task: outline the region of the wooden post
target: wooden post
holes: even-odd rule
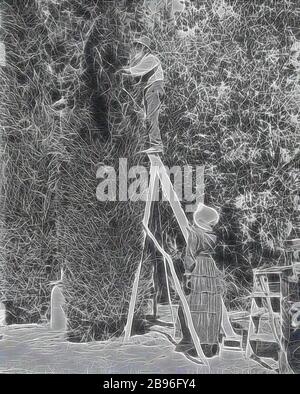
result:
[[[279,370],[280,374],[288,374],[299,373],[299,366],[295,368],[296,365],[294,356],[290,357],[292,353],[290,348],[296,347],[300,345],[300,341],[294,338],[295,329],[292,326],[292,321],[291,306],[295,303],[300,301],[299,292],[299,280],[293,278],[293,265],[282,272],[280,283],[281,301],[281,339],[281,347],[279,351]]]

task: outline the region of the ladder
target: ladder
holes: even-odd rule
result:
[[[165,251],[156,239],[148,227],[151,209],[151,204],[155,195],[155,189],[156,181],[160,179],[163,193],[170,205],[179,225],[186,242],[188,242],[188,231],[189,223],[168,175],[167,171],[160,158],[157,154],[148,154],[150,162],[150,179],[143,220],[144,234],[144,245],[148,236],[168,264],[174,282],[175,288],[180,298],[187,323],[199,360],[204,365],[209,366],[205,356],[202,350],[199,338],[195,330],[189,306],[186,299],[177,276],[171,256]],[[127,320],[124,330],[124,341],[128,341],[131,335],[132,325],[137,295],[139,281],[142,265],[142,260],[141,258],[136,272],[131,295]],[[230,322],[227,311],[222,298],[222,329],[226,337],[241,343],[241,337],[235,333]]]
[[[253,270],[253,292],[251,295],[251,309],[249,319],[249,326],[246,347],[246,357],[254,359],[269,368],[274,370],[278,370],[280,366],[278,362],[279,354],[281,358],[281,368],[285,368],[285,372],[289,371],[283,332],[282,329],[282,318],[285,308],[286,297],[284,293],[288,294],[285,283],[289,282],[284,280],[293,273],[293,266],[285,266],[283,267],[273,267]],[[262,349],[267,346],[265,355],[259,355],[259,348],[262,353]]]

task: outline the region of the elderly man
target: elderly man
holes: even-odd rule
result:
[[[162,101],[165,94],[164,87],[164,75],[160,61],[157,56],[153,55],[150,48],[150,40],[146,37],[141,37],[134,40],[132,48],[132,59],[129,67],[122,68],[120,71],[135,78],[140,78],[140,81],[144,84],[143,93],[146,125],[150,140],[150,148],[143,152],[150,153],[163,153],[163,147],[159,125],[159,115]]]

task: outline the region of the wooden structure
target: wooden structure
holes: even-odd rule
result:
[[[167,172],[159,156],[154,154],[148,154],[150,162],[150,179],[143,221],[144,230],[144,245],[148,236],[151,240],[159,252],[160,252],[167,263],[174,282],[175,287],[180,299],[187,324],[189,330],[200,362],[208,367],[208,363],[201,347],[200,340],[195,329],[193,320],[188,303],[181,287],[180,281],[177,276],[171,256],[166,252],[150,230],[149,223],[151,212],[151,206],[156,192],[155,188],[158,178],[161,183],[163,193],[167,200],[170,204],[186,242],[188,242],[188,234],[189,223],[174,189]],[[141,259],[136,272],[129,307],[127,322],[124,331],[124,341],[128,341],[131,335],[132,325],[137,295],[139,281],[142,265]],[[234,331],[229,320],[228,314],[222,298],[220,300],[222,311],[222,323],[221,325],[226,337],[240,340],[240,338]]]
[[[152,201],[154,201],[156,183],[159,178],[161,181],[163,192],[169,201],[185,239],[188,240],[188,221],[182,208],[178,198],[174,190],[166,170],[159,157],[160,156],[149,154],[150,165],[150,180],[143,222],[144,230],[144,244],[145,244],[147,236],[151,239],[156,247],[167,261],[171,274],[174,281],[174,285],[182,303],[189,330],[198,356],[200,360],[203,364],[209,366],[202,350],[200,342],[194,327],[191,314],[184,294],[175,270],[173,262],[169,254],[167,254],[151,232],[148,226],[150,217]],[[138,286],[142,264],[142,260],[141,260],[137,269],[134,282],[129,308],[127,323],[124,330],[124,340],[126,341],[130,338],[138,288]]]
[[[297,262],[288,266],[257,269],[253,270],[253,289],[248,333],[246,349],[246,357],[248,357],[256,359],[272,369],[278,370],[282,373],[291,373],[289,347],[293,331],[290,312],[292,305],[300,300],[299,287],[299,278],[296,270]]]
[[[286,242],[286,248],[287,256],[292,266],[292,276],[288,278],[288,282],[286,284],[286,288],[288,292],[286,296],[283,300],[284,313],[282,317],[282,323],[283,341],[287,354],[287,359],[289,366],[293,372],[299,374],[300,372],[300,297],[300,239],[292,239],[287,241]]]

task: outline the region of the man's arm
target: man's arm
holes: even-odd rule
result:
[[[159,60],[156,56],[150,55],[143,57],[142,59],[139,63],[132,67],[127,67],[122,69],[122,71],[133,76],[134,77],[141,77],[145,75],[151,71],[159,65]]]

